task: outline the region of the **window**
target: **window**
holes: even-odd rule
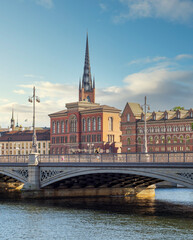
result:
[[[91,135],[87,135],[87,142],[91,142]]]
[[[52,137],[52,144],[55,144],[55,137]]]
[[[177,143],[177,138],[178,137],[174,136],[173,141],[175,143]]]
[[[97,136],[97,142],[101,142],[101,135],[99,133]]]
[[[61,143],[64,143],[64,137],[61,137]]]
[[[61,124],[61,132],[64,133],[64,121],[62,121]]]
[[[126,129],[126,134],[131,134],[131,129]]]
[[[71,135],[70,138],[70,143],[76,143],[76,135]]]
[[[60,131],[60,124],[58,120],[57,122],[57,133],[61,132]]]
[[[82,137],[81,135],[81,140],[82,142],[86,142],[86,136],[84,134]]]
[[[77,121],[76,116],[72,116],[70,122],[70,132],[77,132]]]
[[[127,140],[127,145],[130,145],[131,143],[131,141],[129,137]]]
[[[138,139],[138,143],[141,144],[141,141],[142,143],[140,136]]]
[[[96,135],[92,135],[92,142],[96,142]]]
[[[93,131],[96,131],[96,118],[93,118],[92,121],[92,127]]]
[[[171,142],[171,137],[169,135],[167,138],[167,143],[170,144]]]
[[[111,117],[110,116],[108,120],[109,122],[109,131],[113,131],[113,118]]]
[[[151,135],[149,138],[149,143],[152,144],[153,144],[153,137]]]
[[[190,138],[187,134],[186,139],[186,143],[190,143]]]
[[[87,120],[87,131],[91,131],[91,122],[89,117]]]
[[[130,119],[130,114],[127,114],[127,120],[129,123]]]
[[[53,120],[52,125],[52,132],[55,133],[55,122]]]
[[[165,137],[163,135],[161,138],[161,143],[164,144],[165,142]]]
[[[56,143],[60,143],[60,138],[58,137],[56,137]]]
[[[68,130],[68,120],[66,120],[65,123],[65,131],[67,134]]]
[[[108,142],[114,142],[114,135],[108,135]]]
[[[155,143],[158,144],[159,144],[159,140],[157,136],[155,138]]]
[[[101,117],[98,117],[98,124],[97,129],[100,130],[101,130]]]
[[[82,131],[85,132],[86,130],[86,122],[84,118],[83,117],[82,124]]]
[[[183,143],[183,136],[180,136],[180,143]]]
[[[68,138],[69,137],[65,136],[65,143],[68,143]]]

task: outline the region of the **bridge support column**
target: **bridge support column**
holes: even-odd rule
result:
[[[39,155],[38,153],[32,153],[30,154],[29,154],[28,171],[28,183],[24,185],[24,190],[39,190],[40,188],[40,178],[39,180],[40,172],[39,163],[38,159]]]

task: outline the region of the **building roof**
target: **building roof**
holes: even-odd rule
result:
[[[61,111],[50,114],[48,115],[51,117],[67,116],[67,112],[68,113],[72,111],[77,111],[81,113],[82,114],[100,112],[108,112],[119,113],[122,111],[118,109],[117,108],[106,105],[101,105],[97,103],[92,103],[84,101],[78,101],[80,102],[67,103],[66,106],[68,108]]]
[[[18,141],[32,141],[33,131],[31,130],[26,130],[22,131],[12,131],[4,133],[0,138],[0,142],[4,142],[9,141],[9,142]],[[50,140],[50,129],[46,129],[48,130],[36,130],[37,140],[37,141]]]

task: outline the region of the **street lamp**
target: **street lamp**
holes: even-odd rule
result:
[[[33,96],[31,97],[29,97],[28,101],[32,103],[33,103],[33,129],[32,144],[32,153],[37,153],[37,140],[35,128],[35,102],[41,103],[40,102],[40,101],[39,97],[35,95],[35,85],[33,88]]]
[[[149,111],[150,109],[150,108],[148,104],[147,103],[147,98],[145,95],[145,102],[143,106],[144,106],[144,111],[145,115],[144,116],[144,152],[147,153],[148,152],[147,145],[147,125],[146,121],[147,109],[147,107]]]
[[[93,144],[89,143],[87,144],[88,148],[90,154],[92,150],[92,147],[94,147],[94,144],[92,143]]]

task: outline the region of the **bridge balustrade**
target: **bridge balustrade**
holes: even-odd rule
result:
[[[44,163],[50,163],[48,162],[57,163],[66,163],[70,162],[75,163],[111,163],[149,163],[147,162],[154,163],[182,163],[184,162],[189,163],[193,162],[193,152],[189,152],[167,153],[162,153],[158,152],[160,153],[135,153],[107,154],[76,154],[54,155],[39,155],[39,162]],[[0,155],[0,163],[27,163],[29,159],[29,155]]]

